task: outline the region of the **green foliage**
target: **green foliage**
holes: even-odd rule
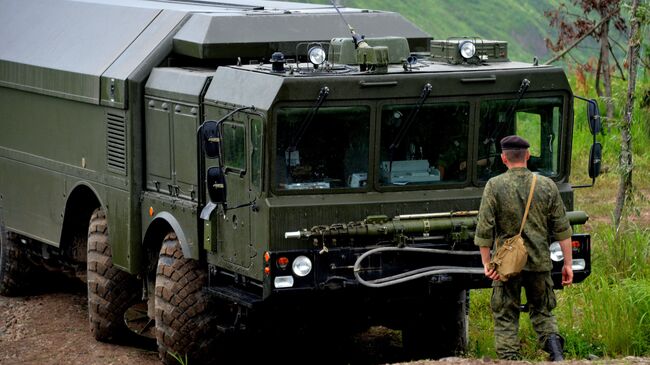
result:
[[[626,278],[614,281],[604,275],[597,275],[579,287],[573,288],[562,294],[562,307],[556,312],[561,325],[561,331],[567,338],[567,351],[570,355],[580,358],[592,354],[600,356],[616,357],[626,355],[646,355],[650,350],[650,319],[648,315],[650,308],[650,281],[647,277],[641,278]]]
[[[470,290],[470,316],[469,341],[469,355],[473,357],[481,357],[488,356],[493,358],[496,357],[493,335],[494,330],[490,307],[491,289]]]
[[[183,357],[182,355],[176,353],[170,352],[168,352],[170,356],[174,358],[180,365],[187,365],[189,364],[187,354]]]

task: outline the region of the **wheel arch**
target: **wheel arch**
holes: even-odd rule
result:
[[[187,237],[178,220],[169,212],[159,212],[154,218],[147,228],[143,241],[144,247],[149,248],[159,247],[167,233],[171,230],[176,234],[184,256],[187,258],[199,258],[193,252],[186,237]]]
[[[60,248],[75,258],[77,258],[73,247],[77,238],[81,238],[84,242],[87,237],[90,219],[94,210],[104,206],[96,190],[90,185],[84,182],[80,182],[73,187],[69,192],[64,211],[63,223],[60,240]]]

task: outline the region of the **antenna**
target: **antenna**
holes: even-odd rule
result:
[[[331,3],[334,8],[340,16],[342,20],[347,26],[353,36],[356,34],[354,29],[345,19],[342,13],[341,13],[334,0],[330,0]]]
[[[369,47],[367,43],[365,41],[365,36],[357,34],[354,29],[345,19],[342,13],[341,13],[334,0],[330,0],[331,3],[334,8],[340,16],[343,21],[347,26],[351,34],[355,44],[355,48],[360,48],[358,47],[364,48]]]

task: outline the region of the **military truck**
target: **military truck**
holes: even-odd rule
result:
[[[77,1],[1,0],[0,13],[0,294],[24,295],[52,269],[87,281],[90,330],[101,342],[121,338],[127,330],[155,334],[163,363],[174,363],[173,355],[189,355],[191,363],[212,362],[234,334],[270,330],[273,321],[281,321],[285,334],[304,327],[341,334],[379,324],[402,331],[403,346],[413,358],[442,356],[466,350],[469,289],[488,287],[472,237],[482,191],[487,179],[506,170],[499,158],[501,137],[516,133],[532,141],[530,169],[555,181],[574,225],[584,224],[587,214],[573,210],[573,188],[570,182],[574,96],[562,68],[509,61],[506,43],[469,37],[435,40],[396,13],[308,4],[249,0],[213,1],[81,0]],[[590,273],[590,237],[586,233],[573,235],[575,281],[583,281]],[[598,176],[601,150],[595,138],[600,127],[596,103],[586,100],[594,142],[589,165],[590,177]],[[558,277],[562,256],[557,243],[550,245]]]

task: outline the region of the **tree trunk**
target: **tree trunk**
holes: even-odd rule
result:
[[[612,91],[610,67],[609,56],[609,20],[602,25],[599,42],[601,47],[600,54],[600,70],[602,75],[604,90],[604,94],[606,105],[606,113],[607,121],[611,121],[614,116],[614,107],[612,99]],[[599,94],[600,97],[604,96]]]
[[[620,178],[614,214],[614,223],[618,235],[622,215],[628,195],[632,186],[633,159],[632,152],[632,139],[631,128],[633,117],[638,61],[641,42],[641,36],[639,31],[640,25],[640,20],[637,15],[639,0],[633,0],[631,8],[631,23],[628,47],[628,86],[624,117],[621,127],[621,151],[619,163]]]

